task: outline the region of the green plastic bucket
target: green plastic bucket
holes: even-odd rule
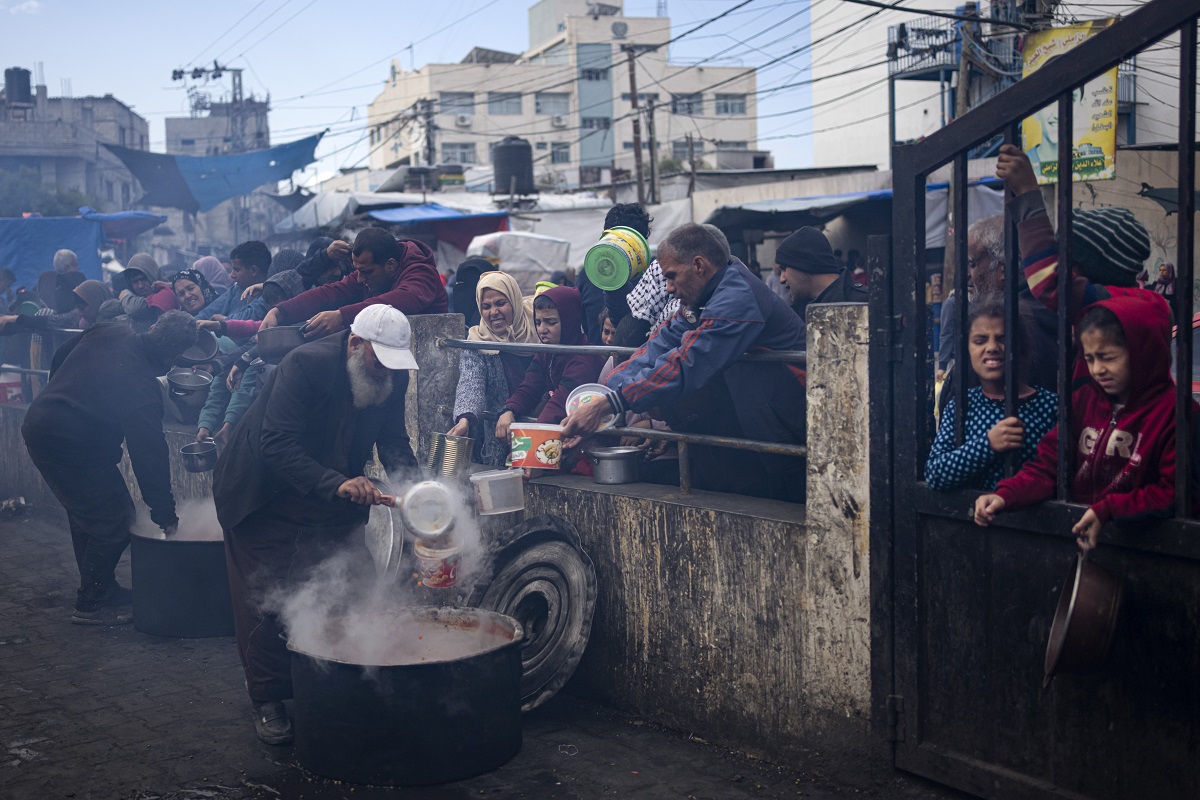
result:
[[[605,291],[614,291],[621,288],[632,278],[644,272],[649,262],[649,246],[645,238],[638,232],[629,227],[619,226],[604,231],[599,241],[589,249],[585,257],[584,268],[588,277],[594,285]]]

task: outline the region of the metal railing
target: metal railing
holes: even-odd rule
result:
[[[689,445],[707,446],[759,453],[804,458],[807,454],[806,446],[722,436],[657,430],[645,428],[617,427],[598,432],[607,436],[625,436],[672,442],[677,445],[679,464],[679,493],[686,495],[692,492]],[[604,356],[617,355],[632,355],[638,348],[618,347],[556,345],[525,343],[492,342],[439,338],[436,343],[440,347],[469,350],[501,350],[523,355],[542,353],[575,354]],[[764,351],[743,354],[739,360],[766,363],[806,363],[806,351]]]

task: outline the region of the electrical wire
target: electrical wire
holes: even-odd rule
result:
[[[203,48],[199,53],[186,63],[193,64],[207,51],[212,48],[246,19],[250,16],[267,1],[265,0],[260,0],[255,5],[214,40]]]

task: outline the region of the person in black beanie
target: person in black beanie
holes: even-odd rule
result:
[[[821,231],[811,227],[803,227],[786,238],[779,246],[776,253],[776,271],[780,281],[787,289],[792,307],[803,320],[808,304],[846,302],[867,302],[868,296],[864,288],[855,284],[849,275],[844,264],[835,257],[829,241]]]

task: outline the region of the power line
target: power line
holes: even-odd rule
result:
[[[242,58],[248,52],[271,36],[317,2],[317,0],[309,0],[311,1],[301,8],[294,14],[286,20],[256,41],[240,53],[234,58]]]
[[[186,63],[193,64],[208,50],[216,45],[222,39],[232,31],[267,1],[265,0],[260,0],[255,5],[214,40],[203,48],[199,53]]]
[[[218,54],[215,59],[219,59],[234,48],[238,43],[242,41],[277,14],[294,0],[283,0],[283,2],[272,11],[239,37]]]
[[[884,3],[877,0],[843,0],[843,2],[889,10],[901,10],[918,15],[937,17],[969,22],[1010,27],[1026,31],[1032,30],[1032,26],[1025,23],[1004,21],[972,15],[966,15],[920,9],[899,8],[904,0],[898,0],[892,3]]]

